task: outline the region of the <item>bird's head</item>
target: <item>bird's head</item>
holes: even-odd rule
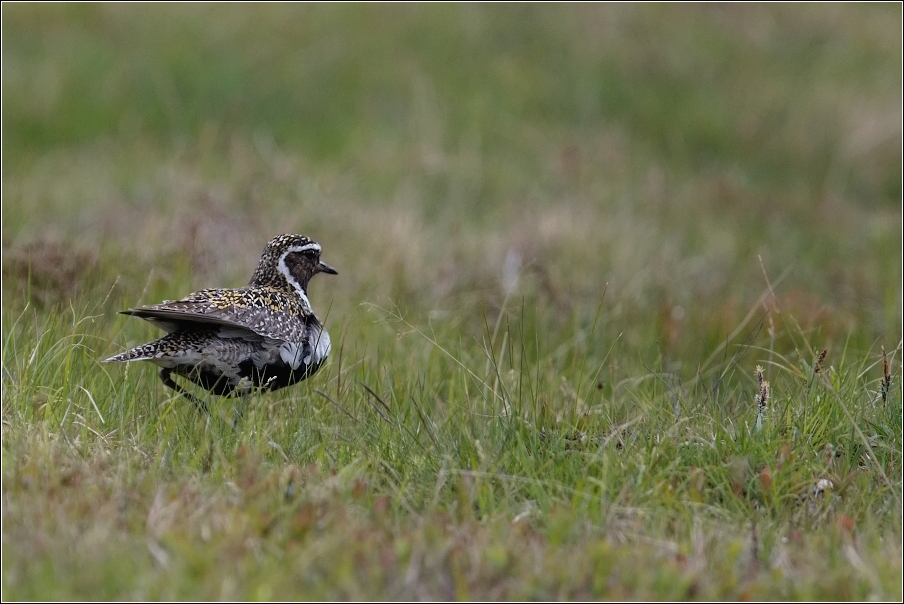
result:
[[[317,273],[338,274],[336,270],[320,260],[321,248],[319,244],[305,236],[293,234],[284,234],[274,238],[267,244],[258,266],[251,280],[250,285],[262,286],[267,285],[298,292],[306,293],[309,280]]]

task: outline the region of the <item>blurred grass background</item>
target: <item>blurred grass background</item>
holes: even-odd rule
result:
[[[611,424],[631,421],[634,403],[668,397],[671,383],[693,384],[701,374],[717,385],[737,363],[715,417],[740,424],[754,364],[766,362],[769,379],[800,377],[823,347],[830,351],[827,363],[861,362],[863,379],[879,379],[879,346],[898,360],[902,335],[902,18],[900,5],[229,5],[3,4],[2,206],[4,393],[30,391],[9,368],[43,346],[41,329],[62,338],[64,316],[91,335],[80,342],[80,366],[96,373],[94,361],[154,335],[151,327],[113,315],[123,308],[179,297],[195,289],[246,283],[267,239],[280,232],[297,232],[314,237],[340,276],[314,280],[311,300],[347,356],[310,382],[318,389],[348,366],[361,378],[437,396],[436,416],[456,425],[455,395],[443,380],[460,369],[428,342],[411,345],[413,328],[430,334],[468,369],[483,370],[482,348],[499,316],[519,337],[537,389],[554,401],[612,401]],[[105,414],[131,396],[127,414],[155,414],[149,393],[160,391],[150,368],[132,367],[107,397],[87,381]],[[4,395],[4,439],[21,447],[4,454],[4,472],[26,462],[31,429],[11,419],[34,403]],[[584,365],[601,368],[599,394],[589,377],[580,384]],[[900,461],[886,469],[900,494]],[[655,375],[647,390],[624,394],[631,386]],[[306,444],[296,444],[297,464],[308,463]],[[140,445],[159,453],[153,432]],[[675,593],[626,590],[608,596]],[[891,455],[900,454],[900,435],[892,435]],[[270,400],[296,400],[302,389]]]
[[[650,305],[737,296],[743,306],[766,286],[756,255],[774,278],[789,268],[801,320],[814,319],[823,305],[848,314],[841,330],[867,326],[870,338],[886,331],[900,307],[901,103],[900,15],[895,6],[844,7],[506,6],[163,7],[13,5],[4,9],[4,248],[11,249],[50,237],[140,251],[151,265],[160,252],[184,250],[188,240],[210,264],[196,279],[243,278],[263,242],[275,231],[301,230],[318,236],[349,277],[379,296],[428,291],[445,269],[452,292],[473,287],[467,280],[497,278],[509,248],[535,266],[574,301],[607,282],[648,313]]]
[[[422,293],[442,269],[496,277],[509,247],[551,274],[563,290],[584,294],[608,280],[617,292],[635,286],[634,300],[648,306],[657,297],[689,304],[696,295],[750,298],[765,286],[756,254],[774,276],[792,266],[790,286],[811,303],[853,312],[844,329],[866,322],[877,336],[895,317],[879,310],[900,295],[901,112],[900,16],[895,6],[844,7],[508,6],[162,7],[13,5],[4,9],[4,245],[7,249],[50,236],[145,249],[149,264],[158,250],[192,240],[218,271],[243,276],[267,236],[278,230],[301,230],[319,236],[353,279],[392,275],[387,256],[406,266],[396,286]],[[368,255],[343,242],[367,242]],[[239,263],[228,250],[245,250]]]

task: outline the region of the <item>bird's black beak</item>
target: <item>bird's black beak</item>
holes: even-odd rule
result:
[[[320,261],[317,267],[317,272],[321,272],[334,275],[338,274],[338,271],[324,262]]]

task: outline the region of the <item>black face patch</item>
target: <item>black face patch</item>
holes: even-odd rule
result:
[[[312,250],[308,250],[301,252],[292,252],[286,255],[285,260],[285,265],[289,272],[301,286],[305,287],[310,277],[315,273],[314,268],[317,262],[316,253]]]
[[[304,262],[304,258],[302,254],[298,252],[291,252],[286,255],[285,259],[285,263],[288,269],[291,271],[295,269],[303,262]]]

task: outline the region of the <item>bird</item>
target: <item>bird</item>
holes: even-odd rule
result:
[[[166,332],[163,337],[108,358],[103,362],[149,361],[159,366],[159,376],[164,385],[187,398],[203,413],[208,414],[207,404],[172,380],[175,374],[216,395],[230,397],[250,395],[254,391],[275,391],[309,378],[323,365],[331,350],[329,334],[312,309],[307,293],[310,278],[319,273],[338,275],[337,270],[320,260],[321,246],[310,238],[295,234],[284,234],[275,237],[268,242],[247,286],[230,289],[203,289],[178,300],[125,310],[120,313],[145,319]]]

